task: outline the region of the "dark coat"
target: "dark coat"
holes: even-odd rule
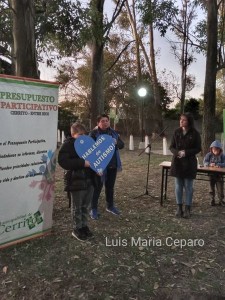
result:
[[[183,135],[182,127],[175,130],[171,143],[170,149],[173,154],[172,162],[171,166],[170,175],[176,177],[193,179],[196,177],[197,169],[197,163],[196,154],[201,151],[201,139],[200,135],[196,129],[194,128],[189,129],[187,133]],[[185,150],[185,157],[179,158],[177,153],[181,150]]]
[[[79,157],[75,150],[74,145],[75,139],[71,137],[67,139],[66,139],[59,151],[58,158],[58,162],[61,167],[65,170],[64,175],[64,190],[67,191],[86,190],[89,184],[94,184],[94,175],[95,173],[90,168],[84,167],[85,163],[84,159]]]

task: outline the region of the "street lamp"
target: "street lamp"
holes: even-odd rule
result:
[[[147,92],[146,88],[142,87],[143,88],[139,88],[138,91],[138,95],[142,98],[141,107],[141,141],[144,142],[143,129],[143,105],[144,97],[146,96]]]

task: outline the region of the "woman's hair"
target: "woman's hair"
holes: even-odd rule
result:
[[[183,113],[179,116],[182,117],[183,116],[187,118],[188,123],[188,127],[190,128],[194,128],[194,119],[192,114],[188,112],[184,113]]]
[[[87,132],[85,127],[81,124],[77,122],[71,125],[71,134],[82,133],[86,134],[85,133]]]

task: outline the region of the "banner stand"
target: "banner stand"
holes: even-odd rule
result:
[[[29,236],[25,238],[9,242],[4,245],[5,244],[0,245],[0,250],[7,248],[11,246],[17,245],[17,244],[25,242],[29,240],[30,240],[42,237],[53,234],[51,229],[49,230],[48,231],[37,234],[35,234],[30,237]]]

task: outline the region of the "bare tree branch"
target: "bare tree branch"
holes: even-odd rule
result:
[[[109,34],[113,24],[116,19],[119,15],[122,9],[127,1],[128,0],[122,0],[122,2],[120,5],[120,0],[117,3],[117,4],[115,9],[111,20],[107,25],[104,31],[105,38],[106,36],[107,38]]]
[[[136,41],[134,40],[133,40],[129,42],[123,49],[117,57],[115,61],[113,63],[104,73],[106,73],[112,69],[113,67],[117,62],[121,56],[124,51],[126,51],[126,50],[131,43]]]

